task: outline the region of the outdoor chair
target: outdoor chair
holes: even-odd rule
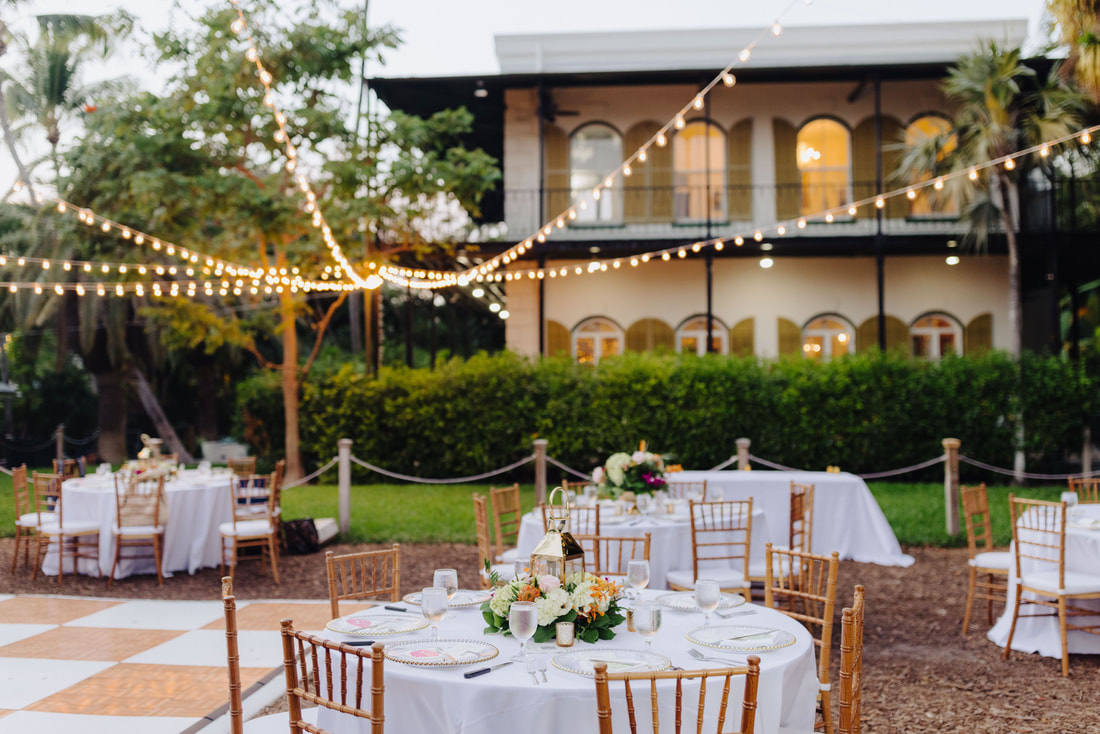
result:
[[[583,496],[587,487],[591,486],[599,488],[593,482],[589,481],[576,482],[563,479],[561,482],[561,486],[568,496],[568,492],[572,492],[578,497]]]
[[[839,690],[839,713],[838,730],[839,734],[859,734],[861,730],[861,703],[864,603],[864,586],[856,585],[854,594],[853,607],[842,610],[842,627],[840,649]]]
[[[23,566],[29,564],[29,554],[31,542],[36,541],[38,530],[43,522],[57,522],[57,516],[51,513],[40,515],[37,509],[33,492],[27,480],[27,469],[25,463],[12,471],[12,481],[14,493],[15,509],[15,545],[10,572],[14,574],[19,555],[20,546],[23,546]]]
[[[600,509],[597,505],[593,507],[570,507],[569,512],[569,526],[565,529],[573,535],[600,535]],[[540,503],[539,506],[543,520],[544,532],[549,531],[549,506],[545,503]]]
[[[651,533],[647,532],[641,537],[626,537],[591,535],[573,535],[584,550],[586,571],[602,576],[626,577],[630,560],[649,560],[650,554]]]
[[[240,551],[247,548],[257,548],[260,552],[256,557],[269,563],[275,583],[279,583],[278,568],[278,551],[279,541],[276,520],[276,496],[273,490],[274,476],[254,475],[246,478],[236,476],[230,477],[232,520],[219,526],[221,541],[221,571],[224,576],[226,565],[230,565],[229,576],[234,577],[236,565],[242,557]]]
[[[226,458],[227,467],[237,476],[250,476],[256,473],[257,457],[238,457],[236,458]]]
[[[596,662],[594,666],[598,728],[599,734],[613,734],[610,682],[623,681],[628,720],[632,734],[638,731],[637,719],[649,713],[654,734],[659,731],[660,716],[657,680],[676,680],[674,714],[665,716],[666,729],[679,732],[682,714],[695,712],[695,725],[690,729],[702,733],[704,724],[701,718],[707,702],[708,690],[712,695],[710,711],[717,714],[714,731],[718,734],[730,731],[724,727],[731,689],[735,677],[744,676],[744,691],[742,699],[740,726],[734,734],[754,734],[759,678],[759,657],[750,654],[747,659],[747,667],[730,667],[696,670],[674,670],[639,672],[607,673],[607,662]],[[697,701],[685,700],[683,681],[699,681]],[[638,683],[640,702],[636,713],[631,682]],[[717,705],[713,701],[715,696],[719,699]]]
[[[693,499],[696,501],[706,501],[707,484],[706,480],[698,481],[687,481],[668,479],[666,485],[666,489],[670,498],[677,499]]]
[[[159,586],[163,585],[162,564],[163,541],[168,517],[168,510],[164,490],[164,474],[138,474],[125,481],[116,476],[115,490],[116,498],[116,521],[112,528],[115,544],[114,555],[110,572],[107,579],[107,587],[111,587],[115,571],[122,554],[122,548],[150,548],[154,562]],[[128,556],[134,558],[149,556]]]
[[[1009,495],[1013,536],[1015,588],[1011,626],[1003,654],[1004,660],[1010,657],[1018,617],[1057,616],[1060,630],[1062,675],[1069,676],[1069,657],[1066,632],[1073,630],[1100,635],[1100,624],[1071,624],[1069,620],[1084,617],[1096,617],[1096,611],[1069,603],[1082,600],[1100,600],[1100,575],[1067,570],[1065,559],[1066,531],[1066,504],[1019,498]],[[1020,614],[1023,604],[1054,610],[1046,613]],[[1023,593],[1031,593],[1032,598],[1024,598]]]
[[[964,487],[960,489],[967,535],[969,557],[968,562],[969,571],[967,599],[961,634],[968,634],[975,599],[987,600],[987,625],[993,625],[993,602],[1007,602],[1008,576],[1012,561],[1010,552],[994,550],[986,486],[983,482],[975,487]]]
[[[773,544],[774,549],[790,549],[806,553],[812,553],[812,539],[814,484],[800,484],[792,481],[790,485],[789,503],[788,544]],[[757,563],[753,563],[750,567],[749,577],[755,583],[764,584],[765,578],[763,558]],[[778,575],[785,571],[781,568],[777,568],[772,571]]]
[[[836,592],[836,581],[839,564],[839,551],[828,556],[811,554],[789,549],[776,549],[769,542],[765,547],[765,605],[803,623],[812,633],[818,652],[818,672],[819,688],[818,699],[822,721],[815,726],[815,731],[823,729],[829,734],[835,732],[831,709],[830,670],[829,666]],[[775,573],[775,569],[783,569],[783,573]]]
[[[387,601],[400,602],[400,544],[393,544],[391,549],[336,555],[331,551],[326,551],[325,558],[332,619],[340,617],[339,602],[376,597],[387,597]]]
[[[56,548],[58,555],[58,586],[63,585],[66,558],[71,558],[73,562],[73,572],[78,573],[80,559],[95,560],[96,577],[99,577],[98,551],[100,527],[96,521],[66,521],[64,517],[64,507],[61,497],[61,476],[56,474],[41,474],[34,472],[32,480],[35,504],[39,520],[36,530],[36,556],[32,579],[36,579],[40,567],[51,546]]]
[[[63,459],[59,462],[55,457],[52,461],[54,474],[59,474],[63,480],[73,478],[78,478],[84,476],[83,463],[80,459]]]
[[[746,600],[750,599],[751,585],[749,570],[752,524],[752,500],[731,500],[711,502],[689,502],[692,551],[692,569],[671,570],[666,577],[670,590],[693,590],[697,578],[712,578],[718,581],[722,591],[742,593]]]
[[[520,503],[520,492],[518,482],[509,487],[499,488],[490,488],[490,500],[495,533],[496,555],[494,562],[499,563],[511,563],[517,559],[516,547],[522,518]]]
[[[1082,478],[1069,477],[1068,481],[1069,485],[1069,489],[1077,494],[1079,503],[1086,504],[1091,504],[1100,503],[1100,477]]]
[[[489,524],[487,504],[485,497],[477,493],[472,493],[478,551],[478,576],[480,588],[487,589],[491,587],[491,574],[495,571],[500,579],[510,579],[514,577],[514,569],[512,564],[495,563],[491,562],[495,557],[492,547]]]

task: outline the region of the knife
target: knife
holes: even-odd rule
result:
[[[405,612],[409,611],[405,608],[387,605],[383,609],[394,611],[401,612]]]
[[[373,644],[375,640],[356,640],[352,641],[344,641],[340,643],[342,644],[352,646],[368,646]]]
[[[469,679],[482,675],[509,665],[514,661],[506,661],[501,663],[488,667],[464,673],[464,678]]]

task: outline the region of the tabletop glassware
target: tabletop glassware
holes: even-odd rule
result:
[[[646,514],[649,510],[652,504],[653,499],[649,494],[643,493],[638,493],[635,500],[636,507],[639,513]]]
[[[628,561],[627,576],[627,581],[634,592],[631,598],[638,599],[637,590],[645,589],[648,585],[650,578],[650,568],[648,560],[641,559]]]
[[[715,611],[719,603],[720,597],[720,586],[718,581],[710,579],[698,579],[695,584],[694,593],[695,600],[697,607],[705,614],[705,626],[709,626],[711,614]]]
[[[526,574],[527,560],[516,560],[514,563],[514,578],[518,579],[522,578],[528,574]]]
[[[516,601],[511,604],[508,617],[511,634],[520,642],[520,651],[512,660],[522,661],[527,659],[526,643],[533,635],[536,630],[538,621],[538,612],[535,602]]]
[[[432,624],[432,637],[439,637],[438,624],[444,617],[448,609],[448,599],[447,590],[442,587],[435,586],[422,589],[421,607],[423,615]]]
[[[662,617],[662,610],[660,605],[653,602],[639,602],[633,612],[635,630],[644,637],[647,649],[651,648],[652,639],[657,633],[661,625]]]
[[[1072,517],[1076,515],[1079,497],[1075,491],[1063,491],[1060,497],[1060,501],[1066,503],[1067,514]]]
[[[454,569],[435,569],[433,576],[433,586],[438,587],[443,587],[446,591],[448,601],[453,598],[458,589],[458,582],[457,571]]]
[[[599,488],[595,485],[586,485],[584,489],[584,493],[588,506],[596,506],[598,501]]]

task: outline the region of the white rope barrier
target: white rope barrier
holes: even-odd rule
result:
[[[738,458],[735,456],[731,456],[730,458],[724,461],[718,465],[712,468],[708,471],[718,471],[723,470],[730,466],[738,461]]]
[[[1100,470],[1085,473],[1081,472],[1077,473],[1061,474],[1048,474],[1025,472],[1017,472],[1013,470],[997,467],[960,455],[958,460],[979,468],[996,473],[1009,476],[1017,476],[1029,479],[1064,480],[1071,478],[1087,478],[1100,476]]]
[[[446,479],[414,477],[386,470],[364,461],[354,456],[350,457],[351,461],[367,469],[391,478],[415,483],[430,484],[457,484],[473,482],[488,478],[509,472],[525,464],[535,460],[535,454],[530,455],[505,467],[474,476]]]
[[[326,464],[314,472],[300,479],[284,484],[282,489],[288,489],[303,485],[313,480],[334,466],[338,463],[338,459],[334,457]]]
[[[13,470],[11,470],[6,467],[0,466],[0,472],[1,472],[6,475],[11,476],[13,475]]]
[[[547,456],[546,461],[564,471],[574,475],[585,481],[591,481],[592,479],[591,475],[573,469],[560,462],[552,457]]]
[[[946,456],[942,455],[921,463],[903,468],[872,473],[860,474],[856,476],[865,479],[876,479],[895,476],[916,471],[927,468],[946,461]]]
[[[750,454],[749,459],[751,461],[756,462],[770,468],[782,471],[792,472],[797,471],[804,471],[800,469],[789,467],[775,463]]]

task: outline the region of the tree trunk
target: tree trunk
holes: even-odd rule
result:
[[[113,463],[121,463],[128,457],[126,433],[127,421],[127,405],[126,384],[122,375],[114,369],[109,371],[92,373],[96,383],[99,401],[98,408],[98,424],[100,433],[98,441],[98,452],[100,460]]]
[[[1014,227],[1009,196],[1009,185],[1002,173],[997,179],[1000,188],[1002,220],[1005,232],[1009,263],[1009,305],[1008,316],[1010,333],[1009,338],[1009,352],[1017,356],[1021,353],[1022,339],[1022,314],[1020,284],[1019,261],[1017,239]]]
[[[203,440],[215,441],[219,438],[217,422],[216,397],[218,393],[217,377],[211,358],[205,355],[198,355],[195,359],[199,362],[196,369],[197,376],[198,394],[205,397],[197,402],[197,408],[196,421],[199,438]]]
[[[293,298],[287,289],[280,296],[280,321],[283,344],[283,356],[281,370],[281,383],[284,407],[286,467],[284,476],[287,481],[298,479],[303,476],[300,448],[299,419],[299,360],[295,313]]]

